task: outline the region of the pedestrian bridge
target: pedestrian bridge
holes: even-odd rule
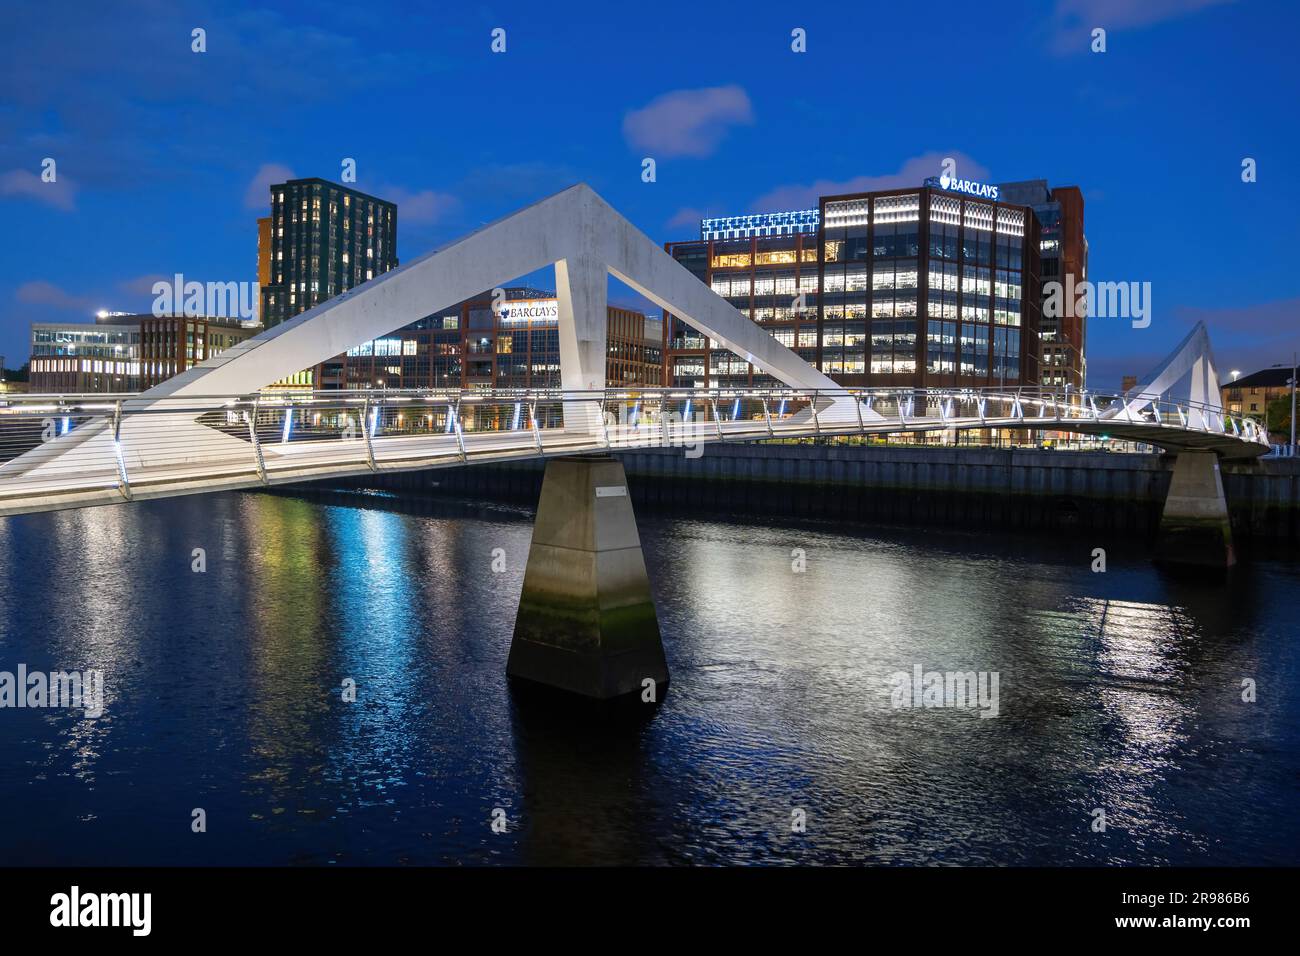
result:
[[[835,390],[827,392],[776,388],[753,390],[653,389],[569,392],[562,390],[370,390],[151,399],[146,395],[11,396],[0,408],[0,481],[0,515],[388,472],[641,448],[675,447],[690,455],[707,443],[843,436],[865,437],[996,429],[1031,429],[1099,436],[1172,450],[1212,451],[1225,458],[1252,458],[1270,451],[1256,423],[1207,407],[1150,400],[1137,410],[1122,396],[1028,388],[1007,390]]]
[[[625,448],[676,446],[692,448],[711,442],[1017,428],[1103,435],[1180,452],[1212,452],[1220,458],[1251,458],[1270,451],[1266,437],[1252,420],[1223,414],[1209,338],[1199,324],[1143,385],[1122,396],[1038,389],[845,389],[791,351],[712,291],[583,184],[540,201],[284,322],[138,395],[9,395],[0,400],[0,515],[465,463],[607,452]],[[551,390],[397,390],[293,392],[271,387],[272,383],[484,291],[554,264],[557,290],[560,386]],[[606,386],[608,276],[615,276],[723,348],[732,351],[780,384],[768,390],[611,389]]]
[[[658,701],[669,674],[623,466],[607,453],[626,448],[679,446],[688,454],[710,442],[1002,429],[1044,430],[1108,436],[1178,452],[1161,524],[1159,559],[1221,569],[1235,561],[1217,460],[1264,455],[1268,439],[1252,421],[1223,414],[1209,338],[1199,324],[1142,386],[1122,395],[1018,389],[844,389],[731,306],[582,184],[552,196],[282,323],[137,396],[14,396],[0,402],[0,515],[349,476],[525,458],[552,458],[546,466],[507,667],[510,677],[600,700]],[[554,264],[557,290],[560,386],[550,390],[285,392],[272,383],[503,283]],[[605,382],[608,275],[613,275],[779,384],[770,390],[610,389]]]

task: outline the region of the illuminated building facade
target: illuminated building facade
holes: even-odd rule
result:
[[[270,261],[270,281],[262,290],[261,314],[264,326],[270,328],[397,266],[396,243],[397,206],[392,203],[316,177],[289,181],[271,186]]]
[[[32,325],[31,391],[48,392],[129,392],[147,389],[256,334],[261,327],[242,324],[234,318],[140,314],[105,312],[92,323],[36,323]]]
[[[525,287],[508,287],[499,310],[488,292],[420,320],[379,339],[364,343],[318,366],[318,376],[323,388],[543,388],[560,386],[558,303],[553,293]],[[662,382],[662,337],[659,323],[636,311],[609,306],[607,382],[611,387],[627,385],[658,385]]]
[[[94,323],[33,323],[31,327],[32,348],[29,372],[29,390],[34,393],[94,393],[139,391],[140,377],[139,355],[140,345],[139,324],[123,321],[123,316],[109,315]]]
[[[793,212],[788,231],[772,232],[781,222],[772,217],[735,217],[739,226],[722,227],[710,219],[699,240],[666,244],[675,259],[797,354],[846,387],[982,387],[1038,383],[1040,297],[1038,220],[1023,206],[965,194],[936,185],[821,198],[816,216]],[[736,355],[714,348],[690,327],[670,315],[665,317],[665,377],[672,386],[740,387],[776,384]],[[740,220],[757,219],[747,230]]]
[[[1032,209],[1040,224],[1040,273],[1043,284],[1053,281],[1065,282],[1066,275],[1073,275],[1076,288],[1088,279],[1088,245],[1084,230],[1084,202],[1081,190],[1075,186],[1050,188],[1044,179],[999,185],[1003,201],[1027,206]],[[1066,308],[1063,316],[1052,316],[1045,309],[1042,314],[1040,363],[1042,384],[1060,388],[1068,385],[1074,390],[1082,390],[1086,384],[1086,347],[1087,315],[1082,300]]]
[[[260,332],[261,326],[245,326],[236,318],[140,315],[130,317],[138,323],[140,331],[140,389],[147,389],[191,367]]]
[[[269,247],[263,246],[261,219],[259,223],[259,284],[264,268],[270,272],[260,291],[260,316],[267,329],[398,266],[396,247],[397,209],[395,204],[320,178],[308,178],[272,185],[268,233]],[[310,368],[280,381],[271,387],[311,388],[315,385]]]

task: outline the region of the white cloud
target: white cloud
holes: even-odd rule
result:
[[[0,175],[0,196],[16,196],[34,199],[65,211],[72,211],[75,207],[75,184],[66,177],[61,175],[53,182],[44,182],[38,174],[26,169],[15,169]]]
[[[55,284],[42,280],[25,282],[16,289],[15,298],[19,301],[27,304],[51,306],[70,310],[87,311],[94,308],[92,301],[86,297],[73,295]]]
[[[419,224],[431,224],[437,222],[459,206],[459,200],[451,194],[427,190],[413,192],[401,187],[382,187],[376,194],[381,198],[396,203],[398,207],[398,223]]]
[[[674,91],[661,95],[642,108],[625,114],[623,125],[624,136],[629,145],[657,158],[684,156],[700,158],[711,156],[731,127],[737,125],[748,125],[754,122],[752,105],[744,89],[735,84],[726,86]]]
[[[708,217],[700,210],[693,207],[684,207],[676,212],[666,223],[667,228],[673,229],[688,226],[698,227],[700,220]]]
[[[1090,50],[1091,31],[1096,27],[1109,31],[1149,26],[1188,15],[1209,7],[1235,2],[1235,0],[1104,0],[1058,0],[1052,17],[1052,49],[1058,54],[1085,53]]]
[[[291,168],[280,164],[268,163],[261,166],[247,187],[244,198],[245,208],[262,210],[264,215],[270,215],[270,185],[297,178]]]

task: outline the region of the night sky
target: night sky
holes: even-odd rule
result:
[[[267,183],[311,175],[339,181],[343,157],[357,160],[356,187],[399,203],[399,256],[404,261],[576,181],[587,182],[656,241],[697,237],[699,217],[812,206],[819,194],[918,184],[951,155],[963,177],[993,182],[1038,178],[1084,190],[1092,279],[1153,283],[1151,327],[1135,330],[1126,319],[1094,319],[1089,327],[1090,384],[1103,389],[1156,363],[1198,319],[1207,320],[1221,369],[1249,371],[1286,360],[1300,344],[1299,198],[1290,168],[1300,150],[1296,53],[1300,8],[1293,0],[1091,0],[925,5],[908,3],[574,4],[201,3],[167,2],[8,5],[0,40],[0,351],[15,368],[29,357],[29,322],[89,319],[97,308],[148,312],[153,280],[179,272],[199,281],[256,281],[256,217],[268,214]],[[1089,52],[1094,25],[1107,29],[1107,52]],[[807,54],[791,52],[791,30],[807,30]],[[491,30],[505,28],[507,53],[491,53]],[[657,183],[641,182],[641,159],[657,161]],[[57,160],[57,183],[39,181],[46,156]],[[193,28],[207,30],[207,53],[191,52]],[[1258,163],[1258,182],[1241,182],[1245,157]],[[613,301],[636,305],[633,293],[615,288]]]

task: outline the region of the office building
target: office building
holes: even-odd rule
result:
[[[147,389],[191,367],[260,332],[261,326],[243,324],[237,318],[173,315],[155,316],[148,314],[127,317],[139,326],[140,389]]]
[[[234,318],[101,312],[93,323],[32,323],[31,391],[80,393],[133,392],[147,389],[259,332],[261,327],[243,324]]]
[[[29,371],[29,390],[34,393],[118,393],[139,391],[140,381],[140,330],[138,322],[127,321],[133,317],[122,313],[101,313],[95,322],[65,323],[31,323],[31,355]]]
[[[1039,222],[1026,207],[946,188],[936,180],[919,187],[820,198],[818,209],[702,221],[700,239],[666,244],[675,259],[800,356],[846,387],[985,387],[1038,383],[1040,330]],[[666,382],[673,386],[741,387],[777,384],[738,356],[714,347],[686,324],[668,314],[664,328]]]
[[[999,198],[1004,202],[1027,206],[1032,209],[1040,225],[1040,269],[1042,282],[1066,282],[1066,276],[1073,275],[1075,289],[1088,279],[1088,245],[1084,229],[1084,203],[1081,190],[1077,186],[1049,187],[1045,179],[999,185]],[[1082,391],[1087,381],[1086,350],[1087,315],[1083,301],[1067,305],[1062,316],[1053,316],[1045,309],[1042,316],[1040,364],[1041,384],[1048,386]]]

